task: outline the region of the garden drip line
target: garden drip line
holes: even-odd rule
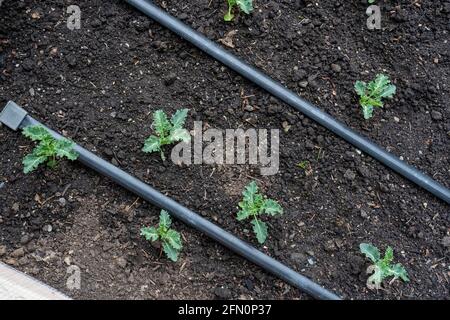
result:
[[[118,184],[153,204],[168,211],[175,217],[197,230],[201,232],[269,272],[317,299],[341,300],[338,296],[291,269],[285,265],[265,254],[243,241],[168,197],[136,178],[78,145],[75,145],[73,149],[78,153],[78,161],[103,175],[108,177]],[[31,125],[40,125],[47,129],[55,139],[59,139],[63,138],[60,134],[48,128],[27,114],[27,112],[11,100],[0,114],[0,122],[14,130],[22,129]]]
[[[148,0],[124,0],[149,17],[175,33],[228,67],[273,95],[296,109],[356,147],[379,161],[396,172],[430,192],[439,198],[450,204],[450,190],[433,179],[372,142],[363,136],[357,133],[307,101],[303,99],[293,92],[252,66],[242,61],[242,60],[172,16]]]

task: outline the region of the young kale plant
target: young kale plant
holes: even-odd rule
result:
[[[33,141],[39,141],[39,144],[33,149],[32,153],[25,156],[22,162],[24,166],[24,173],[27,174],[35,170],[41,164],[47,162],[47,167],[54,168],[57,164],[57,158],[66,158],[72,161],[78,159],[78,154],[73,149],[75,144],[71,141],[65,138],[58,140],[53,138],[46,128],[40,125],[33,126],[28,126],[23,129],[23,135],[29,138]]]
[[[361,243],[360,246],[361,253],[365,254],[373,263],[373,265],[369,266],[366,272],[369,274],[374,273],[367,279],[367,285],[370,290],[376,288],[377,290],[381,288],[381,284],[386,277],[394,276],[390,283],[399,278],[406,282],[409,282],[408,274],[404,267],[399,263],[393,265],[392,262],[394,257],[393,254],[393,250],[389,245],[387,248],[385,253],[384,258],[381,258],[378,248],[370,244],[365,243]]]
[[[224,17],[224,20],[228,22],[233,20],[234,16],[232,12],[235,6],[238,6],[244,13],[249,14],[253,11],[253,0],[227,0],[228,2],[228,10]]]
[[[356,92],[360,97],[359,102],[362,108],[364,117],[366,119],[370,119],[373,115],[374,107],[383,107],[382,98],[392,98],[396,91],[396,86],[392,84],[387,76],[382,74],[378,74],[375,79],[367,84],[361,81],[357,81],[354,86]]]
[[[153,227],[146,227],[141,229],[141,235],[144,236],[146,240],[153,242],[157,241],[161,241],[163,249],[167,257],[171,260],[175,262],[178,260],[178,255],[182,248],[182,243],[180,235],[178,232],[170,228],[172,222],[170,217],[167,211],[161,209],[159,224],[157,228]]]
[[[272,216],[275,216],[283,213],[283,209],[277,201],[270,199],[260,194],[257,184],[253,181],[248,185],[246,186],[243,192],[243,200],[239,202],[239,206],[241,209],[237,214],[237,220],[240,221],[250,218],[253,226],[253,230],[260,244],[264,243],[268,234],[268,228],[265,222],[260,220],[260,215],[265,214]]]
[[[161,158],[165,161],[165,156],[162,147],[165,145],[172,144],[179,141],[190,142],[190,135],[188,131],[183,128],[188,111],[188,109],[182,109],[176,111],[176,112],[169,121],[167,115],[161,110],[155,111],[153,115],[153,122],[152,126],[156,133],[156,135],[152,135],[146,139],[142,150],[147,153],[160,152]]]

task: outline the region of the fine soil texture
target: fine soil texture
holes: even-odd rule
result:
[[[0,8],[0,107],[11,99],[26,109],[32,116],[128,172],[345,299],[450,299],[450,206],[400,176],[219,63],[122,1],[79,0],[75,3],[81,10],[81,28],[72,30],[67,26],[69,1],[4,0]],[[367,1],[325,0],[256,0],[253,14],[237,13],[233,22],[223,22],[226,0],[168,0],[154,2],[181,20],[293,90],[349,126],[450,188],[450,86],[449,1],[377,1],[381,7],[381,30],[367,29]],[[35,144],[4,126],[0,128],[0,260],[43,281],[76,299],[310,299],[307,295],[271,275],[177,220],[172,226],[181,233],[184,247],[177,263],[170,262],[159,249],[140,236],[140,227],[157,224],[160,210],[77,162],[62,161],[54,171],[43,167],[25,176],[21,161]],[[181,108],[189,108],[187,128],[192,131],[195,121],[202,121],[204,129],[280,129],[280,167],[276,175],[262,176],[258,165],[180,165],[161,160],[160,155],[141,152],[143,142],[151,133],[152,112],[161,108],[170,114]],[[263,246],[257,243],[249,221],[240,222],[235,219],[243,187],[254,179],[266,195],[281,202],[284,215],[266,220],[269,224],[269,238]],[[361,242],[372,243],[384,251],[388,245],[394,248],[395,261],[406,266],[411,282],[385,281],[381,290],[371,290],[366,286],[368,261],[358,250]],[[353,86],[356,80],[370,81],[380,72],[389,75],[398,93],[369,119],[364,121]],[[79,267],[81,279],[80,289],[71,282]],[[301,168],[299,162],[310,164]]]

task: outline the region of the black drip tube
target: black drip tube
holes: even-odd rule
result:
[[[101,174],[108,177],[118,184],[153,204],[170,212],[173,216],[206,235],[269,272],[303,291],[317,299],[340,300],[338,296],[291,269],[285,265],[272,258],[202,217],[168,197],[136,178],[78,145],[75,145],[74,149],[79,155],[78,160],[86,166],[91,168]],[[10,101],[0,115],[0,121],[9,127],[14,130],[22,129],[30,125],[40,125],[46,128],[52,135],[55,139],[62,139],[61,135],[45,126],[27,114],[27,112],[12,101]]]
[[[299,111],[374,158],[411,181],[422,187],[441,199],[450,204],[450,190],[436,181],[380,147],[361,135],[357,133],[307,101],[301,98],[295,93],[269,77],[260,71],[241,60],[215,43],[172,16],[148,0],[124,0],[151,18],[175,33],[225,65]]]

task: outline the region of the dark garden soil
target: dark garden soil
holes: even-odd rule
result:
[[[404,179],[223,66],[121,1],[78,0],[82,15],[82,29],[70,31],[66,26],[68,1],[5,0],[0,9],[0,106],[10,99],[25,107],[33,116],[223,227],[346,299],[450,299],[450,206]],[[238,15],[233,23],[223,23],[226,1],[212,0],[168,1],[155,1],[177,17],[214,40],[224,39],[232,30],[233,52],[263,70],[340,120],[450,187],[450,56],[450,1],[382,1],[382,30],[369,31],[366,26],[366,1],[322,0],[313,1],[297,0],[257,1],[253,15]],[[21,160],[33,145],[21,135],[2,126],[0,136],[0,260],[34,276],[76,298],[95,299],[180,298],[305,299],[307,295],[268,274],[180,222],[173,223],[184,239],[184,249],[177,264],[170,262],[138,234],[141,226],[157,224],[160,210],[77,163],[62,162],[53,172],[42,167],[32,174],[23,175]],[[148,155],[141,152],[142,142],[151,132],[151,113],[160,108],[170,113],[183,106],[190,109],[187,127],[192,130],[194,120],[202,120],[206,128],[281,128],[280,173],[262,177],[258,166],[222,165],[177,166],[171,162],[163,163],[157,154]],[[256,243],[249,224],[235,219],[241,189],[254,178],[269,197],[280,200],[286,214],[270,221],[270,236],[264,247]],[[397,260],[407,268],[412,282],[385,283],[384,289],[374,293],[365,286],[368,261],[358,252],[360,242],[371,242],[384,250],[390,244]],[[397,95],[369,121],[364,121],[352,86],[356,80],[369,81],[378,73],[387,73],[398,87]],[[69,290],[66,285],[68,264],[81,267],[81,290]],[[305,159],[312,164],[307,173],[296,165]]]

